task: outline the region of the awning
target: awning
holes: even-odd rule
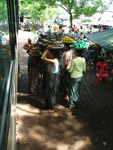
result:
[[[50,25],[56,22],[59,24],[57,25],[63,25],[62,22],[56,19],[52,20],[52,21],[48,23]]]
[[[91,41],[94,43],[99,45],[109,51],[112,51],[113,54],[113,29],[107,29],[109,30],[99,31],[101,32],[96,32],[88,34],[86,34],[86,37]]]

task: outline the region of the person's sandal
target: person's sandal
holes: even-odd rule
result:
[[[56,111],[49,109],[49,113],[54,113]]]
[[[43,113],[54,113],[56,111],[44,110]]]

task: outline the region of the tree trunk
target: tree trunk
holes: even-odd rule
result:
[[[70,26],[72,29],[72,13],[70,13]]]

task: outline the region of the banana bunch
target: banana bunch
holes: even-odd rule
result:
[[[62,42],[66,43],[70,43],[74,42],[74,39],[71,38],[67,36],[65,36],[62,40]]]

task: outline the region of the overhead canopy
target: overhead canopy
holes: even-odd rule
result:
[[[62,22],[59,20],[55,19],[53,20],[48,24],[50,25],[56,22],[59,24],[57,25],[62,25]]]
[[[94,43],[99,45],[109,51],[112,51],[113,54],[113,29],[107,29],[109,30],[99,31],[101,32],[96,32],[88,34],[86,34],[86,37],[91,41]]]

